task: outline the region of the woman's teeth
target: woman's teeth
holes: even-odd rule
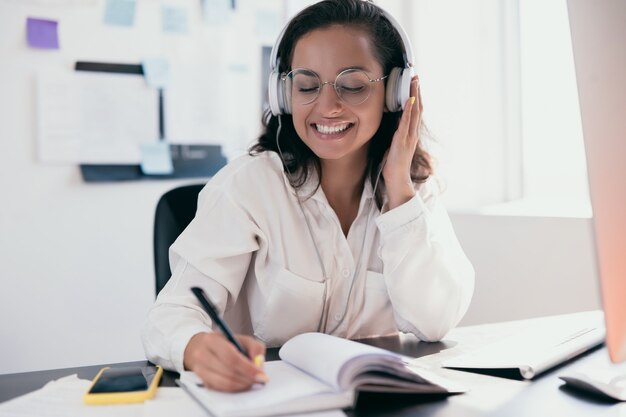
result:
[[[350,123],[345,123],[345,124],[330,126],[323,125],[319,124],[315,124],[316,129],[321,133],[324,134],[334,134],[339,133],[346,130],[350,125]]]

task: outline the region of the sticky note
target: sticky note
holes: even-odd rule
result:
[[[27,17],[27,39],[29,47],[48,49],[59,49],[58,34],[57,27],[58,29],[58,23],[57,21]]]
[[[232,12],[232,5],[231,0],[203,0],[203,11],[204,19],[207,24],[214,25],[226,24],[229,20]]]
[[[163,175],[172,174],[174,171],[169,144],[165,142],[158,142],[154,143],[145,143],[140,145],[141,153],[141,169],[144,174],[153,175]]]
[[[163,58],[151,58],[143,60],[142,65],[145,80],[149,86],[156,88],[162,88],[168,86],[170,79],[170,68],[169,61]]]
[[[136,6],[136,0],[106,0],[105,8],[104,21],[105,24],[116,26],[123,26],[128,27],[133,26]]]
[[[188,33],[188,24],[187,11],[185,8],[162,5],[162,28],[164,32],[179,33]]]

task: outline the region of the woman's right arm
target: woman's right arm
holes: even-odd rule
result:
[[[200,194],[197,215],[170,248],[170,263],[173,271],[172,276],[159,295],[155,304],[150,311],[142,336],[143,345],[148,359],[166,368],[180,372],[184,370],[197,370],[206,385],[225,390],[245,389],[249,381],[257,382],[258,371],[248,359],[233,354],[238,352],[218,333],[212,333],[211,321],[190,291],[193,286],[201,287],[209,295],[221,314],[236,301],[246,275],[252,254],[258,247],[256,236],[258,231],[247,213],[220,190],[207,187]],[[265,349],[263,345],[251,338],[243,338],[242,343],[247,346],[250,353],[263,354]],[[215,361],[220,358],[231,368],[231,374],[225,376]]]

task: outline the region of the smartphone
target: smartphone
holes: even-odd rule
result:
[[[106,367],[101,369],[96,376],[87,392],[83,397],[83,403],[93,405],[108,404],[131,403],[142,402],[153,397],[155,393],[164,370],[158,366],[138,367],[118,367],[114,368]]]

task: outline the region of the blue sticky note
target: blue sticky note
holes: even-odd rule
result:
[[[169,61],[163,58],[153,58],[149,59],[145,59],[142,63],[144,77],[148,85],[155,88],[164,88],[169,84],[170,78],[170,68]]]
[[[129,27],[133,25],[136,7],[136,0],[106,0],[104,19],[104,23],[109,25]]]
[[[27,17],[27,37],[28,45],[35,48],[50,49],[59,49],[58,34],[58,30],[57,32],[58,25],[57,21],[42,19]]]
[[[159,142],[155,143],[140,144],[141,154],[141,169],[144,174],[153,175],[165,175],[172,174],[174,171],[169,144],[165,142]]]
[[[162,28],[164,32],[179,33],[188,33],[188,24],[187,11],[185,8],[162,5]]]
[[[202,7],[203,5],[203,11],[204,19],[207,24],[214,25],[222,25],[228,23],[230,16],[232,12],[232,5],[231,0],[203,0]]]

